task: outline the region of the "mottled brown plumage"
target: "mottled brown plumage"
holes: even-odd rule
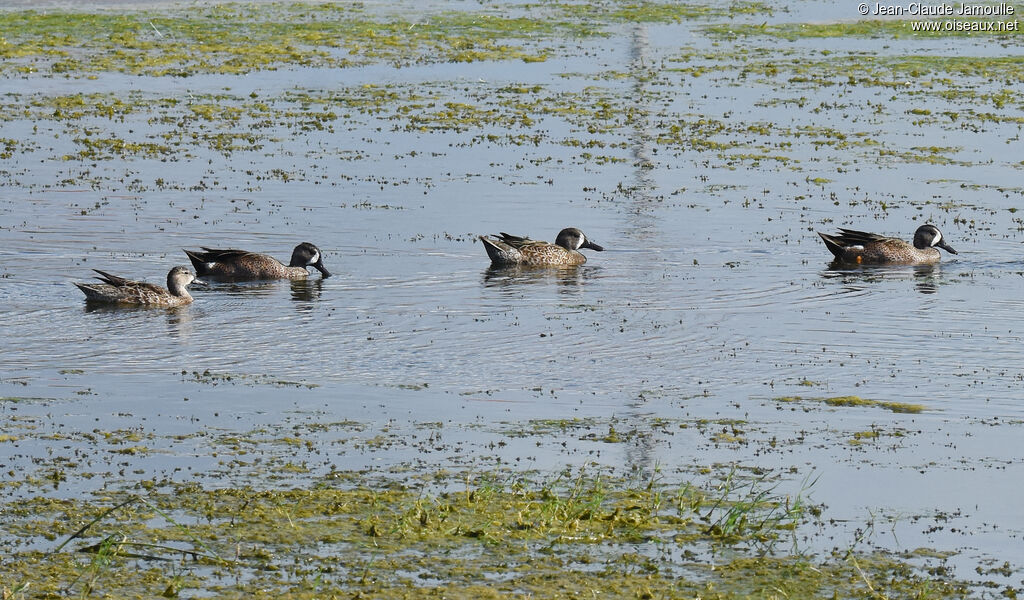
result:
[[[99,302],[116,304],[173,307],[191,303],[193,299],[186,287],[192,283],[202,284],[186,266],[177,266],[167,274],[167,289],[154,284],[130,280],[99,270],[93,270],[99,274],[98,279],[104,283],[74,283],[78,288],[82,290],[88,302]]]
[[[847,264],[911,264],[932,263],[940,261],[940,252],[935,248],[941,248],[953,254],[958,253],[944,241],[941,233],[935,225],[927,224],[916,229],[913,245],[901,239],[853,230],[840,228],[840,235],[829,235],[817,232],[835,258],[835,262]]]
[[[587,248],[598,251],[603,251],[603,247],[588,240],[578,228],[566,228],[559,233],[554,244],[548,242],[533,240],[525,237],[515,236],[503,232],[498,236],[479,236],[491,260],[493,265],[578,265],[586,262],[586,256],[579,252],[579,248]]]
[[[331,275],[324,266],[320,250],[314,245],[305,241],[294,249],[290,262],[287,266],[272,256],[234,249],[215,249],[203,247],[203,252],[185,251],[200,276],[210,276],[222,279],[239,280],[280,279],[299,279],[308,277],[309,273],[306,267],[311,266],[319,270],[324,278]]]

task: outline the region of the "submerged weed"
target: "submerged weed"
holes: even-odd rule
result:
[[[774,401],[782,403],[817,402],[834,407],[881,407],[896,413],[909,413],[914,414],[922,412],[927,409],[924,405],[909,403],[864,399],[857,396],[817,397],[785,396],[773,398]]]
[[[547,597],[576,594],[586,589],[660,595],[716,588],[719,599],[744,598],[767,584],[794,597],[857,594],[865,575],[879,592],[899,595],[931,579],[936,598],[955,598],[966,588],[947,576],[919,574],[907,563],[872,553],[851,553],[845,562],[772,550],[782,535],[821,511],[804,500],[815,479],[807,479],[794,499],[776,494],[777,483],[764,474],[748,477],[732,466],[717,487],[707,488],[692,482],[669,484],[660,473],[636,481],[583,470],[536,478],[491,472],[469,473],[436,479],[430,488],[413,488],[363,476],[352,480],[353,487],[341,490],[326,484],[304,489],[202,488],[193,484],[168,484],[144,497],[132,496],[105,510],[86,498],[59,504],[30,503],[17,513],[19,522],[51,523],[58,514],[96,515],[47,554],[16,549],[0,567],[3,581],[30,582],[35,592],[112,596],[177,594],[187,587],[202,595],[241,597],[252,593],[309,597],[331,594],[383,597],[404,593],[472,597],[487,586],[500,594],[527,592]],[[85,564],[73,559],[81,552],[93,555]],[[64,550],[76,541],[84,544],[70,555]],[[673,557],[681,550],[689,558],[681,563]],[[895,568],[903,575],[897,580],[886,576]],[[25,591],[25,582],[11,589]]]

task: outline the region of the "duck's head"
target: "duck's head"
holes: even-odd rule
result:
[[[197,279],[193,272],[187,266],[176,266],[169,271],[167,278],[167,288],[173,295],[186,295],[182,293],[188,285],[192,284],[203,285],[207,285],[204,281]]]
[[[573,227],[562,229],[556,238],[555,244],[564,248],[572,250],[578,250],[581,248],[586,248],[598,251],[604,251],[603,247],[587,239],[580,229]]]
[[[915,248],[922,249],[933,247],[941,248],[952,254],[958,254],[955,250],[944,241],[942,234],[938,228],[931,224],[921,225],[916,231],[913,244]]]
[[[318,247],[313,244],[305,241],[294,248],[289,266],[292,267],[298,266],[303,267],[307,267],[311,266],[319,270],[324,278],[330,277],[331,273],[324,267],[322,259],[322,254]]]

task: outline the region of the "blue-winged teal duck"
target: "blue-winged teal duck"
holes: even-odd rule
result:
[[[227,279],[240,280],[275,279],[296,279],[308,277],[307,267],[311,266],[319,270],[324,278],[332,276],[330,272],[324,267],[320,250],[313,243],[305,242],[295,247],[289,264],[285,265],[271,256],[235,249],[215,249],[203,247],[203,252],[194,252],[185,250],[199,276],[210,276]]]
[[[953,254],[958,253],[945,242],[939,229],[935,225],[927,224],[919,227],[916,231],[912,245],[898,238],[888,237],[876,234],[840,228],[840,234],[834,236],[817,232],[837,262],[851,264],[901,264],[932,263],[940,261],[940,252],[935,248],[941,248]]]
[[[577,265],[585,263],[587,259],[578,249],[587,248],[597,251],[604,251],[603,247],[587,239],[583,232],[576,228],[566,228],[559,232],[554,244],[548,242],[532,240],[525,237],[514,236],[503,232],[498,236],[480,236],[493,265]]]
[[[202,284],[186,266],[176,266],[167,274],[167,289],[154,284],[129,280],[100,270],[94,269],[102,283],[75,283],[75,285],[85,293],[87,301],[132,305],[143,305],[173,307],[191,303],[193,299],[186,288],[190,283]]]

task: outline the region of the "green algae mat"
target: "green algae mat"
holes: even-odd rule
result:
[[[190,597],[194,594],[224,598],[271,597],[319,598],[514,597],[572,598],[602,596],[637,598],[861,597],[866,598],[957,598],[969,591],[965,585],[942,575],[941,567],[924,574],[899,556],[848,551],[822,557],[790,552],[799,527],[821,519],[820,509],[798,498],[776,497],[762,479],[743,481],[735,475],[705,490],[656,480],[632,481],[580,470],[542,479],[496,472],[479,474],[423,473],[430,481],[385,482],[359,473],[333,473],[308,489],[204,488],[198,485],[155,484],[149,491],[84,500],[31,499],[5,508],[5,533],[51,542],[52,549],[16,549],[0,569],[5,597]]]

